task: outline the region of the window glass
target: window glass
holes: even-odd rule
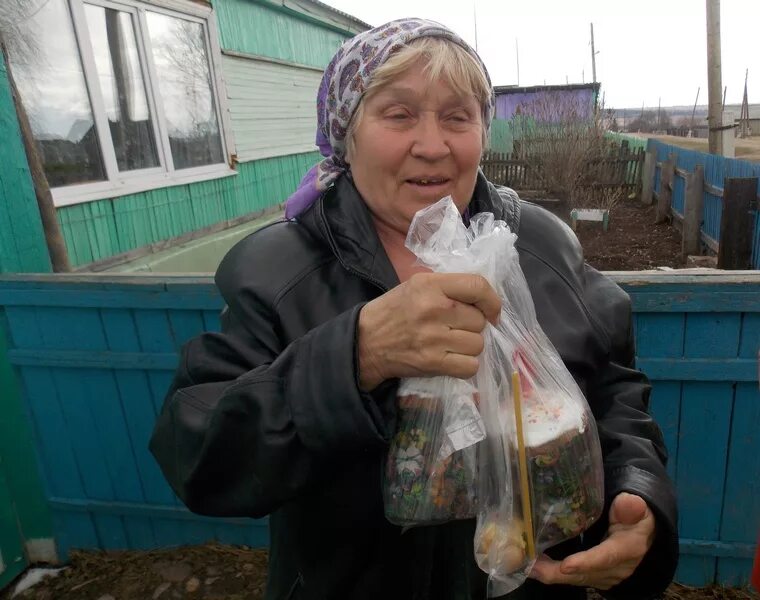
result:
[[[224,162],[222,144],[213,91],[213,87],[203,27],[198,23],[154,12],[147,12],[147,20],[152,52],[158,79],[158,85],[165,112],[170,145],[175,168],[180,169]]]
[[[17,8],[17,26],[7,41],[10,66],[40,152],[50,187],[106,180],[105,172],[91,105],[71,19],[65,0],[30,1],[26,0],[12,0]]]
[[[155,141],[153,124],[149,110],[131,15],[125,12],[93,5],[85,5],[85,14],[105,109],[119,171],[127,171],[155,167],[160,165]]]

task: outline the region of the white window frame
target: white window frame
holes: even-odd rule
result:
[[[186,0],[65,0],[71,18],[97,133],[107,181],[66,185],[51,189],[54,205],[60,207],[137,193],[159,188],[231,176],[237,173],[231,166],[235,154],[224,84],[221,74],[221,56],[214,14],[211,8]],[[146,11],[158,13],[198,23],[203,27],[221,142],[225,162],[214,164],[175,170],[171,153],[164,109],[160,95],[158,78],[151,53],[147,45]],[[142,76],[159,162],[159,167],[119,172],[114,148],[110,132],[85,15],[85,3],[121,11],[131,15]]]

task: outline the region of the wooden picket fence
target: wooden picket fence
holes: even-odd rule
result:
[[[488,152],[483,155],[481,162],[481,167],[486,178],[494,184],[507,186],[517,190],[534,190],[543,188],[543,179],[540,175],[537,163],[514,158],[509,154],[493,152]]]
[[[599,156],[585,161],[579,179],[579,188],[591,193],[601,190],[613,190],[617,189],[626,194],[635,193],[639,189],[645,152],[640,148],[630,149],[625,141],[621,145],[611,144],[607,152]],[[546,191],[545,163],[539,154],[532,155],[527,158],[519,158],[514,155],[492,152],[486,152],[482,158],[481,167],[486,178],[497,185],[505,185],[517,190]]]

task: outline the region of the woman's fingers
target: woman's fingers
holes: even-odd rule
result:
[[[482,332],[487,321],[497,322],[501,309],[501,302],[497,294],[484,278],[478,275],[426,273],[415,275],[404,283],[365,305],[359,314],[358,335],[359,377],[361,389],[370,390],[386,379],[397,377],[448,375],[465,378],[471,377],[477,370],[477,358],[483,350]]]
[[[459,302],[475,306],[485,317],[491,323],[497,324],[501,310],[501,301],[497,294],[487,280],[481,276],[468,274],[434,274],[425,276],[434,279],[439,288],[446,297]]]
[[[444,355],[441,361],[441,374],[462,379],[468,379],[476,374],[478,369],[478,359],[474,356],[459,354],[449,352]]]
[[[487,323],[486,317],[479,309],[472,305],[466,304],[455,300],[446,321],[446,325],[453,330],[461,330],[480,334],[484,329]]]
[[[463,355],[477,358],[483,352],[484,346],[484,337],[480,334],[462,330],[451,330],[446,337],[446,351],[450,353]]]

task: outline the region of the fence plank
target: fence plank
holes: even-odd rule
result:
[[[723,542],[754,544],[760,527],[760,480],[756,477],[748,477],[747,473],[760,473],[760,453],[756,452],[760,445],[760,432],[757,426],[760,421],[760,404],[757,400],[757,383],[749,383],[737,384],[735,395],[728,463],[726,471],[726,484],[723,501],[724,505],[721,525],[720,538]],[[747,558],[719,558],[718,563],[718,576],[721,582],[738,585],[745,583],[751,568],[751,560]],[[747,332],[755,335],[754,339],[756,344],[760,331],[756,328],[752,331],[743,331],[743,338]],[[734,500],[741,497],[749,499],[749,505]]]
[[[655,223],[664,222],[667,218],[671,208],[672,188],[675,170],[675,154],[670,153],[667,160],[663,165],[661,171],[661,181],[656,213]]]
[[[753,230],[754,224],[751,217],[752,206],[755,202],[758,183],[758,178],[754,177],[744,178],[726,178],[724,186],[723,211],[721,220],[720,241],[718,256],[718,268],[725,269],[747,269],[751,267]]]
[[[700,231],[702,218],[703,206],[704,167],[701,165],[696,165],[694,173],[689,174],[686,180],[686,187],[684,211],[684,218],[682,234],[682,255],[684,256],[700,254]]]

